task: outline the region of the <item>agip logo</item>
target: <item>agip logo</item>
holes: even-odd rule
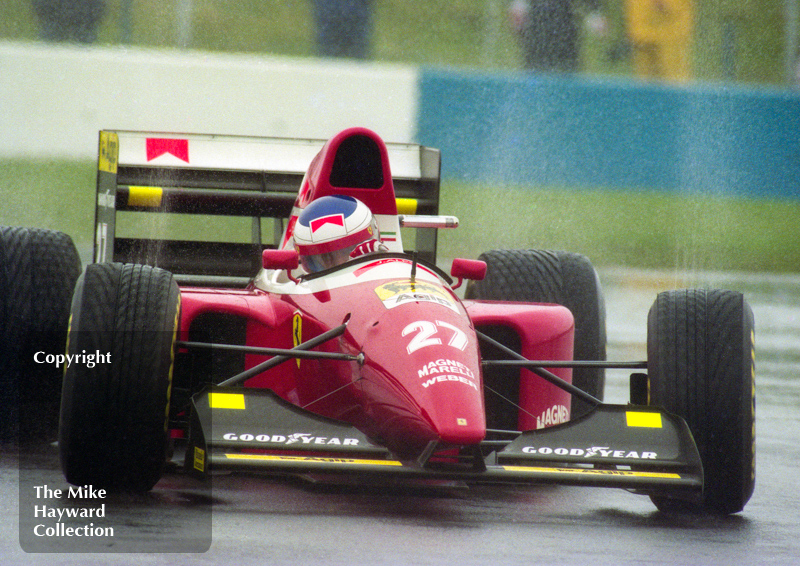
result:
[[[443,288],[433,284],[422,281],[400,280],[383,284],[374,290],[387,309],[391,309],[401,305],[413,302],[427,302],[439,304],[457,312],[456,304]]]

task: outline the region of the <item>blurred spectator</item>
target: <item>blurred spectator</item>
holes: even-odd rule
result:
[[[691,49],[694,21],[694,0],[626,0],[626,11],[628,31],[633,49],[633,63],[638,76],[649,78],[662,78],[681,81],[688,80],[691,76]],[[726,34],[726,29],[723,25],[722,34]]]
[[[316,29],[316,35],[317,55],[325,57],[343,57],[361,59],[368,59],[371,55],[372,17],[373,7],[373,0],[314,0],[313,6]]]
[[[32,0],[33,6],[41,24],[41,36],[43,40],[55,42],[68,42],[93,43],[97,38],[97,27],[105,14],[105,0]]]
[[[596,11],[600,9],[601,0],[514,0],[509,9],[512,28],[520,40],[523,50],[523,68],[530,70],[561,71],[577,71],[579,66],[579,41],[582,16],[578,11],[576,4],[580,4],[592,13],[587,17],[587,24],[592,32],[603,33],[607,24],[604,16]]]

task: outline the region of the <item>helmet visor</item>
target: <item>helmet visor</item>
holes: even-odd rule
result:
[[[300,262],[302,266],[307,273],[313,273],[332,268],[347,262],[350,258],[350,254],[356,246],[352,245],[339,250],[312,255],[300,256]]]

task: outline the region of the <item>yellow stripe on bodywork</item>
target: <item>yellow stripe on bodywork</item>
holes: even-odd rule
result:
[[[626,411],[626,422],[628,427],[657,428],[662,428],[662,419],[660,413],[650,412],[642,412]]]
[[[507,471],[511,471],[535,474],[549,474],[553,473],[566,474],[574,474],[596,476],[617,476],[666,479],[680,479],[681,475],[674,473],[650,472],[644,472],[624,470],[614,470],[579,468],[555,468],[539,467],[517,466],[503,466],[502,468]]]
[[[213,409],[228,409],[245,410],[245,400],[243,394],[231,393],[223,393],[213,392],[209,394],[209,407]]]
[[[293,320],[293,343],[295,348],[302,343],[302,314],[298,311],[294,313]],[[296,358],[296,364],[299,369],[302,362],[300,358]]]
[[[135,207],[159,207],[162,201],[163,189],[159,187],[129,186],[128,206]]]
[[[317,457],[253,454],[226,453],[225,455],[226,459],[243,460],[272,461],[290,461],[307,463],[328,464],[362,465],[383,466],[402,466],[401,462],[394,460],[376,460],[345,458]]]

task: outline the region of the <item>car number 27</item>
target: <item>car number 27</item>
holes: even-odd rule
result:
[[[411,323],[404,328],[402,332],[402,336],[414,335],[407,346],[407,352],[410,354],[420,349],[425,347],[443,344],[443,340],[447,340],[447,345],[463,351],[466,347],[468,342],[468,337],[464,332],[455,326],[443,321],[432,322],[423,320]]]

